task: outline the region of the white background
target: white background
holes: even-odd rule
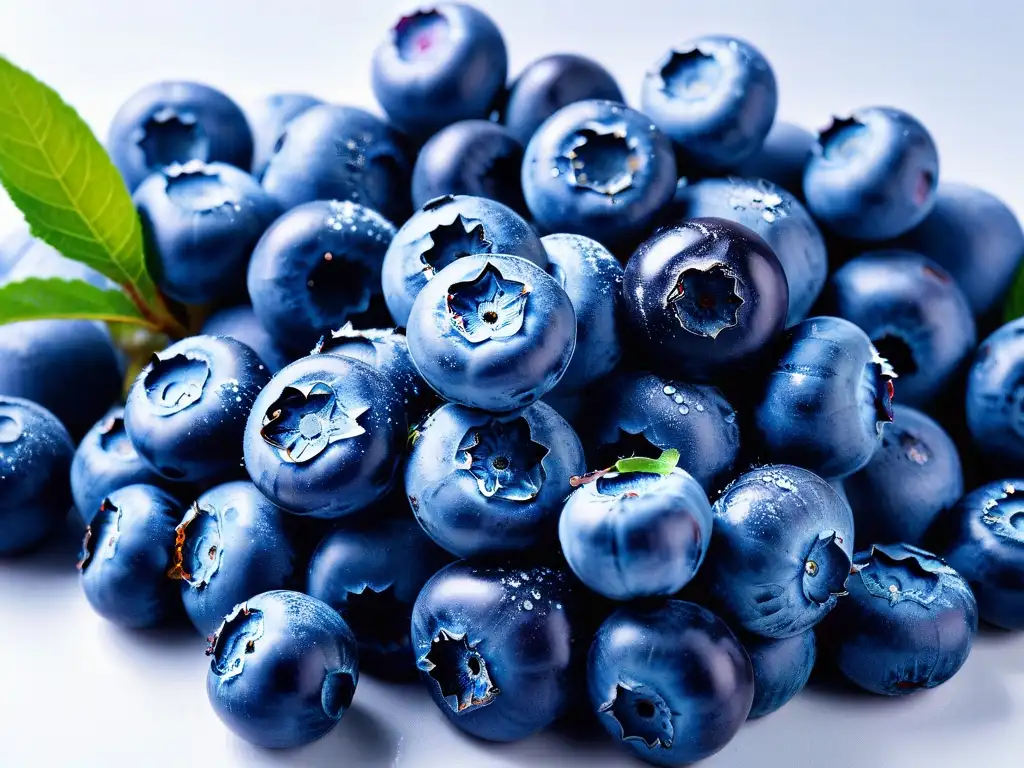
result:
[[[363,678],[352,709],[332,735],[305,750],[277,753],[253,749],[224,730],[206,703],[204,642],[189,634],[138,635],[108,626],[88,611],[73,568],[77,543],[71,533],[48,552],[26,560],[0,563],[0,766],[356,766],[641,765],[603,743],[547,734],[507,747],[482,744],[456,734],[417,686],[388,686]],[[900,106],[916,115],[932,130],[940,149],[943,176],[976,183],[1005,198],[1017,211],[1024,209],[1024,119],[1020,80],[1024,4],[1017,2],[939,2],[893,0],[834,3],[791,0],[743,1],[479,0],[505,31],[513,71],[548,51],[577,51],[601,60],[615,73],[628,96],[635,100],[643,72],[670,44],[700,33],[733,33],[755,42],[772,61],[780,86],[780,115],[813,128],[824,124],[832,112],[873,104]],[[245,102],[274,90],[304,90],[329,100],[372,107],[368,65],[373,48],[405,3],[342,0],[0,0],[0,52],[53,86],[104,136],[113,111],[136,89],[155,79],[205,80]],[[1009,768],[1024,765],[1024,637],[985,631],[963,671],[947,685],[904,701],[807,690],[781,712],[746,727],[732,745],[704,764],[716,768],[913,768],[917,766]],[[0,198],[0,235],[17,222],[17,214]]]

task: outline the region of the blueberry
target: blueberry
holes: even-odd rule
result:
[[[588,426],[586,438],[591,466],[601,467],[610,466],[620,458],[636,454],[647,455],[653,451],[675,449],[681,453],[678,466],[694,477],[708,494],[715,493],[729,480],[740,448],[740,436],[736,412],[717,389],[709,386],[693,385],[643,372],[623,372],[612,377],[587,400]]]
[[[461,557],[499,552],[528,551],[557,539],[558,514],[571,490],[569,478],[584,474],[586,467],[582,446],[572,428],[551,407],[539,402],[525,409],[502,417],[448,403],[436,411],[413,433],[412,448],[405,474],[405,488],[413,512],[431,538],[448,551]]]
[[[456,121],[487,117],[505,85],[508,66],[505,43],[495,23],[481,11],[464,3],[442,3],[401,17],[375,51],[372,62],[372,85],[375,96],[392,122],[406,133],[425,138]]]
[[[893,696],[910,694],[940,685],[950,679],[967,659],[978,624],[977,604],[968,584],[958,573],[932,554],[905,544],[877,545],[856,554],[848,584],[849,594],[823,624],[819,639],[840,670],[849,680],[869,692]]]
[[[811,157],[816,138],[815,134],[802,127],[792,123],[776,120],[769,131],[760,149],[741,163],[736,172],[746,178],[763,178],[786,190],[803,201],[803,180],[804,170]]]
[[[512,84],[500,108],[501,121],[513,137],[525,146],[542,123],[550,116],[563,107],[579,101],[597,99],[624,103],[624,97],[613,76],[598,63],[588,58],[573,54],[553,54],[534,60],[521,71]]]
[[[348,201],[315,201],[297,206],[283,215],[267,230],[253,251],[247,278],[248,290],[256,316],[279,346],[289,349],[309,349],[321,335],[350,321],[364,326],[386,317],[380,282],[380,272],[385,253],[395,233],[393,225],[373,210]]]
[[[434,544],[404,508],[402,516],[395,516],[394,510],[407,504],[401,494],[393,494],[395,508],[378,510],[387,517],[340,528],[325,537],[310,560],[306,593],[336,608],[357,636],[361,669],[387,679],[406,679],[417,672],[410,637],[410,624],[413,605],[425,582],[452,559]]]
[[[482,566],[464,560],[445,567],[428,581],[413,605],[412,640],[420,675],[436,704],[454,725],[479,738],[501,742],[521,740],[549,726],[566,708],[571,697],[570,673],[573,651],[569,579],[562,572],[543,567],[525,568]]]
[[[235,607],[220,626],[207,652],[211,659],[206,686],[209,699],[218,717],[240,738],[262,747],[277,748],[297,747],[317,740],[333,729],[350,706],[358,680],[358,653],[353,633],[332,607],[298,592],[276,590],[252,596]]]
[[[254,177],[260,179],[286,130],[292,120],[313,107],[323,104],[320,99],[304,93],[289,93],[268,94],[246,110],[249,124],[252,130],[254,142],[254,154],[251,171]]]
[[[819,306],[825,314],[838,316],[855,323],[867,333],[878,352],[889,361],[898,375],[901,401],[914,406],[925,406],[943,392],[960,371],[976,344],[975,322],[966,297],[950,275],[930,259],[908,251],[880,251],[860,255],[832,274]]]
[[[159,82],[147,86],[136,93],[120,108],[114,117],[109,131],[107,147],[112,159],[124,178],[129,190],[134,190],[146,177],[169,166],[196,160],[206,163],[224,163],[249,171],[253,157],[253,135],[244,113],[228,96],[209,86],[191,82]]]
[[[174,165],[150,176],[136,190],[134,200],[140,216],[146,241],[147,263],[161,291],[183,303],[200,304],[219,299],[236,297],[243,293],[245,270],[256,242],[280,212],[277,205],[247,173],[227,164],[191,162],[185,165]]]
[[[193,625],[203,635],[210,635],[236,604],[260,592],[288,587],[297,577],[297,558],[293,548],[287,515],[262,495],[250,482],[234,481],[217,486],[201,495],[176,526],[169,577],[181,581],[181,594],[186,612]]]
[[[727,179],[707,179],[692,183],[680,180],[673,202],[672,213],[680,219],[711,217],[728,219],[751,229],[763,238],[778,258],[784,270],[789,288],[788,324],[793,325],[805,319],[824,286],[828,272],[828,256],[824,239],[816,224],[800,202],[789,192],[765,180],[732,177]]]
[[[755,154],[762,145],[774,121],[778,98],[776,81],[771,68],[762,54],[746,41],[729,36],[709,35],[694,39],[668,51],[644,77],[641,107],[675,143],[683,168],[719,170],[734,167]]]
[[[873,542],[898,542],[920,545],[929,527],[938,515],[955,504],[963,494],[964,482],[960,459],[954,442],[938,424],[922,412],[898,404],[894,409],[894,422],[884,429],[882,444],[865,468],[844,480],[844,488],[856,519],[856,541],[859,546],[869,546]]]
[[[758,439],[766,458],[775,462],[796,464],[827,478],[843,477],[858,471],[868,463],[881,443],[884,425],[892,422],[893,374],[891,366],[880,356],[863,331],[849,321],[833,317],[812,317],[794,326],[785,337],[781,355],[770,375],[763,395],[754,414]]]
[[[886,107],[870,107],[853,112],[849,117],[833,119],[828,128],[820,132],[804,174],[803,187],[809,209],[818,221],[838,235],[863,240],[882,240],[895,237],[911,229],[926,217],[935,203],[939,164],[936,146],[926,128],[912,116],[900,110]]]
[[[409,184],[412,165],[406,139],[380,118],[362,109],[346,106],[322,105],[310,108],[293,119],[279,138],[262,177],[263,188],[286,210],[314,200],[348,200],[378,211],[390,221],[402,221],[409,215]]]
[[[122,389],[122,372],[121,363],[109,333],[101,324],[79,320],[37,320],[0,325],[0,395],[32,400],[50,411],[61,421],[76,441],[119,400]]]
[[[991,624],[1011,630],[1024,629],[1024,493],[1024,480],[1003,480],[984,485],[974,490],[940,516],[929,537],[948,564],[966,579],[977,601],[980,617]]]
[[[480,197],[450,195],[431,200],[410,218],[393,239],[385,257],[382,274],[384,296],[395,323],[406,327],[413,303],[421,290],[435,274],[458,259],[475,254],[503,254],[523,257],[545,269],[548,265],[547,256],[538,236],[525,220],[505,205]]]
[[[201,331],[202,335],[231,337],[251,348],[265,365],[272,375],[296,358],[295,353],[280,347],[262,325],[250,305],[240,305],[217,311],[204,322]]]
[[[155,627],[180,614],[182,609],[180,591],[168,573],[172,566],[177,524],[181,516],[180,504],[167,492],[151,485],[133,484],[114,491],[105,497],[86,531],[79,566],[83,591],[93,609],[106,619],[121,626],[136,629]]]
[[[635,756],[655,765],[678,766],[701,760],[721,750],[736,734],[749,714],[754,694],[754,679],[751,663],[739,641],[721,619],[694,603],[672,600],[654,608],[628,607],[618,610],[603,622],[590,648],[588,660],[588,685],[590,702],[605,730]]]
[[[573,103],[557,111],[539,127],[527,146],[522,172],[522,185],[528,207],[540,228],[547,232],[567,232],[585,235],[612,247],[633,243],[645,234],[671,199],[676,181],[676,168],[670,141],[653,125],[648,117],[617,102],[591,99]]]
[[[844,594],[854,545],[854,520],[849,508],[826,481],[805,469],[784,465],[770,465],[743,473],[715,503],[711,547],[701,574],[713,595],[713,604],[738,628],[767,637],[782,638],[800,634],[820,622],[836,606],[839,596]]]
[[[245,465],[255,485],[275,503],[293,513],[320,518],[336,518],[364,509],[392,489],[406,436],[407,426],[401,397],[385,376],[364,362],[332,354],[321,354],[299,359],[276,374],[254,403],[245,429],[244,448]]]
[[[622,319],[621,290],[623,268],[616,258],[600,243],[580,235],[566,234],[554,234],[542,238],[541,242],[548,256],[548,271],[566,292],[574,308],[577,322],[576,346],[569,366],[559,383],[559,390],[566,393],[580,390],[611,372],[617,365],[622,355],[621,333]]]
[[[0,395],[0,460],[4,469],[0,476],[0,557],[19,554],[41,545],[65,519],[70,509],[72,500],[68,479],[74,446],[64,426],[45,408],[24,399]]]
[[[443,398],[469,406],[495,412],[506,412],[529,405],[554,388],[568,367],[576,341],[576,318],[571,301],[559,284],[539,267],[521,257],[476,255],[461,258],[440,271],[419,294],[410,314],[407,333],[410,354],[421,375]]]
[[[785,327],[789,297],[787,280],[778,258],[765,241],[747,227],[722,219],[692,219],[660,230],[642,243],[626,265],[623,288],[627,317],[637,338],[644,344],[657,371],[695,381],[713,380],[754,361],[762,350]]]
[[[943,182],[939,184],[934,206],[926,218],[899,241],[900,245],[928,256],[951,274],[963,290],[975,314],[982,315],[993,309],[1008,289],[1024,255],[1024,232],[1015,215],[1002,200],[978,188],[955,182]]]
[[[713,515],[707,496],[697,481],[684,471],[677,468],[667,475],[640,472],[626,473],[611,472],[581,486],[568,499],[559,519],[559,538],[564,556],[577,577],[592,590],[608,598],[620,600],[656,596],[671,596],[688,584],[703,562],[710,540]]]
[[[129,393],[124,414],[125,428],[138,454],[166,478],[200,483],[215,480],[239,468],[239,450],[245,427],[245,419],[258,394],[270,379],[270,374],[253,351],[243,344],[227,337],[198,336],[184,339],[156,354],[135,380]]]
[[[787,703],[806,686],[812,672],[817,656],[816,638],[813,630],[808,630],[800,634],[781,639],[772,639],[749,635],[743,637],[742,642],[752,664],[754,677],[754,699],[748,719],[763,717],[776,711]]]
[[[966,412],[967,422],[975,449],[989,461],[1001,466],[1016,468],[1024,465],[1024,368],[1024,317],[1004,325],[984,341],[979,348],[969,373],[966,397]]]

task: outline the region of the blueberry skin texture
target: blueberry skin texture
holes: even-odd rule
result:
[[[775,712],[787,703],[807,685],[817,657],[817,645],[814,631],[808,630],[801,634],[782,639],[770,639],[749,635],[743,637],[742,642],[752,664],[754,677],[754,699],[748,719],[756,719]]]
[[[893,423],[885,428],[881,445],[865,468],[844,480],[844,488],[856,519],[856,539],[858,546],[867,547],[873,542],[900,542],[917,546],[923,543],[925,534],[937,516],[957,503],[964,491],[963,471],[955,443],[937,423],[925,414],[906,406],[895,405]]]
[[[734,737],[747,718],[754,695],[754,675],[749,658],[737,638],[720,618],[696,604],[672,599],[654,608],[624,607],[605,619],[591,644],[588,659],[588,688],[591,705],[607,732],[636,757],[658,766],[679,766],[695,762],[718,752]]]
[[[316,549],[309,564],[306,592],[313,597],[322,600],[340,613],[357,637],[361,669],[384,679],[414,679],[417,671],[409,633],[413,605],[423,585],[452,558],[432,542],[404,508],[397,517],[392,509],[380,509],[388,517],[339,528],[326,536]],[[406,505],[401,494],[395,494],[396,504]]]
[[[418,371],[427,383],[445,399],[471,407],[494,412],[507,412],[530,405],[552,389],[566,372],[576,345],[576,317],[571,301],[557,282],[540,268],[523,258],[501,255],[477,255],[463,257],[443,269],[422,289],[411,310],[407,332],[409,350]]]
[[[525,148],[500,125],[486,120],[465,120],[445,127],[428,140],[420,150],[412,173],[412,204],[418,208],[438,197],[446,195],[467,195],[483,197],[499,201],[521,214],[526,214],[526,205],[522,193],[520,172]]]
[[[753,230],[766,242],[778,258],[786,275],[789,292],[787,324],[791,326],[806,318],[824,286],[828,275],[828,255],[824,238],[808,212],[791,193],[763,179],[731,177],[727,179],[710,178],[691,183],[680,179],[673,202],[672,211],[679,220],[710,217],[726,219]]]
[[[557,111],[539,127],[527,146],[522,169],[522,185],[527,204],[538,227],[546,233],[566,232],[588,236],[612,248],[630,246],[646,234],[671,199],[677,179],[676,165],[669,139],[653,125],[647,116],[614,101],[591,99],[573,103]]]
[[[314,200],[349,200],[376,210],[391,222],[403,222],[410,212],[409,186],[412,164],[406,139],[380,118],[362,109],[346,106],[323,105],[309,108],[290,122],[262,176],[262,186],[284,211]]]
[[[518,741],[546,728],[564,712],[572,696],[573,629],[570,581],[565,573],[545,567],[523,568],[487,566],[461,560],[442,569],[427,582],[413,605],[412,640],[420,675],[435,703],[455,726],[478,738],[499,742]]]
[[[552,54],[533,61],[522,70],[511,85],[499,111],[501,121],[513,138],[525,146],[542,123],[561,108],[575,102],[596,99],[625,103],[624,97],[614,78],[603,66],[589,58],[573,54]]]
[[[888,359],[898,375],[900,401],[913,406],[925,406],[941,394],[961,370],[977,342],[974,318],[965,295],[951,276],[930,259],[908,251],[879,251],[858,256],[831,275],[819,307],[823,314],[838,316],[855,323],[865,331],[881,354]]]
[[[785,327],[789,297],[788,284],[781,263],[768,244],[752,230],[725,219],[701,218],[662,228],[642,243],[626,265],[623,286],[626,314],[636,338],[647,348],[651,360],[657,361],[657,372],[699,382],[711,381],[735,372],[737,367],[754,362],[762,350]]]
[[[244,447],[245,466],[256,486],[272,501],[292,513],[319,518],[336,518],[357,512],[383,497],[392,488],[407,435],[407,425],[401,396],[382,374],[362,361],[331,354],[319,354],[300,359],[276,374],[254,403],[245,428]]]
[[[408,325],[412,305],[423,287],[441,270],[458,259],[475,254],[505,254],[523,257],[544,269],[548,268],[548,258],[540,239],[527,221],[502,203],[480,197],[447,195],[430,201],[414,214],[398,231],[387,250],[382,271],[382,281],[385,300],[396,325],[404,327]]]
[[[176,536],[176,527],[181,516],[180,504],[174,497],[157,487],[143,484],[132,484],[116,490],[103,500],[102,505],[86,530],[81,561],[78,565],[83,591],[92,608],[105,619],[125,628],[141,629],[159,626],[182,612],[181,592],[167,573],[171,569]]]
[[[229,337],[196,336],[184,339],[157,353],[136,379],[129,393],[124,413],[125,427],[138,454],[160,474],[169,479],[199,483],[213,481],[239,467],[239,451],[248,413],[258,394],[270,379],[270,372],[249,347]]]
[[[0,325],[0,396],[19,397],[34,401],[50,411],[62,422],[75,441],[84,435],[121,396],[123,368],[109,333],[100,324],[81,320],[36,320]],[[72,382],[88,382],[88,386],[73,386]]]
[[[250,305],[240,305],[220,310],[211,315],[204,323],[200,331],[202,335],[231,337],[251,348],[265,365],[272,375],[296,358],[295,353],[280,347],[262,325]]]
[[[854,324],[840,318],[822,316],[810,318],[793,327],[785,336],[780,357],[770,375],[754,416],[757,439],[764,457],[772,462],[796,464],[829,479],[848,476],[866,466],[881,443],[884,425],[892,422],[893,374],[891,367],[876,351],[867,335]]]
[[[459,557],[510,552],[526,552],[556,541],[559,513],[571,490],[570,479],[587,471],[583,448],[571,426],[545,403],[536,403],[514,414],[495,415],[453,404],[440,407],[417,429],[405,472],[405,489],[413,512],[429,536],[443,548]]]
[[[1020,383],[1024,370],[1024,317],[1005,324],[985,340],[979,347],[968,376],[966,399],[967,422],[975,449],[988,459],[1001,467],[1015,468],[1024,467],[1024,412],[1021,405],[1024,395]]]
[[[461,120],[486,118],[505,85],[508,67],[506,47],[500,31],[491,18],[478,9],[464,3],[441,3],[400,18],[374,53],[372,61],[372,86],[375,97],[395,126],[413,136],[428,137],[450,124]]]
[[[576,489],[565,504],[559,520],[559,538],[564,556],[576,576],[589,588],[610,599],[625,600],[643,597],[671,596],[688,584],[703,562],[711,536],[713,513],[705,493],[698,482],[686,472],[677,468],[667,475],[636,473],[626,474],[610,473]]]
[[[567,294],[573,306],[577,321],[576,346],[568,368],[559,383],[559,391],[567,393],[580,390],[610,373],[618,364],[622,356],[622,327],[625,321],[622,316],[621,287],[623,279],[623,268],[619,261],[600,243],[580,235],[568,234],[553,234],[540,239],[549,259],[548,273],[552,275]]]
[[[820,224],[836,234],[854,239],[877,241],[899,236],[921,222],[935,205],[939,161],[934,141],[925,127],[912,116],[900,110],[886,107],[870,107],[854,111],[848,118],[834,118],[830,126],[819,134],[812,156],[805,169],[803,184],[808,208]]]
[[[386,251],[395,233],[394,226],[374,210],[348,201],[314,201],[294,207],[272,224],[256,245],[248,269],[247,285],[254,312],[266,330],[279,346],[290,349],[309,349],[326,332],[349,322],[364,324],[386,316],[383,306],[380,273]]]
[[[336,611],[325,603],[297,592],[277,589],[249,597],[227,616],[213,640],[208,654],[212,657],[206,680],[207,695],[216,714],[231,731],[244,740],[264,748],[294,748],[322,738],[336,726],[350,705],[358,682],[359,662],[355,636]]]
[[[207,636],[213,633],[234,606],[254,595],[268,590],[285,588],[301,577],[300,565],[292,543],[289,516],[263,496],[250,482],[234,481],[217,486],[202,494],[177,524],[173,559],[170,575],[181,582],[180,591],[187,615],[198,632]]]
[[[296,117],[313,107],[323,105],[321,100],[308,94],[287,92],[267,95],[249,107],[246,111],[248,121],[252,130],[254,142],[254,153],[251,171],[256,180],[261,178],[290,122]]]
[[[0,480],[0,557],[20,554],[40,546],[67,517],[72,501],[68,478],[74,446],[64,426],[46,409],[25,399],[0,395],[0,458],[5,468]]]
[[[134,191],[144,179],[168,166],[196,160],[206,163],[225,163],[247,171],[253,161],[253,135],[245,115],[238,105],[222,92],[202,84],[191,82],[158,82],[145,87],[133,95],[116,113],[111,124],[107,145],[111,158],[123,176],[130,191]]]
[[[708,494],[716,493],[730,479],[740,448],[740,433],[735,410],[715,387],[689,384],[644,372],[621,372],[612,376],[589,400],[585,442],[591,451],[588,456],[590,466],[601,467],[611,466],[620,458],[632,455],[656,456],[662,451],[674,448],[680,452],[679,467],[694,477]]]
[[[136,190],[133,199],[140,216],[147,248],[147,264],[157,284],[165,294],[183,303],[200,304],[239,295],[243,291],[245,271],[254,246],[266,229],[280,213],[278,206],[246,172],[222,163],[209,164],[192,163],[182,166],[172,166],[149,177]]]
[[[786,190],[799,199],[803,200],[803,177],[805,168],[812,155],[813,147],[817,140],[816,135],[803,127],[792,123],[775,120],[761,147],[735,170],[743,178],[762,178]]]
[[[978,608],[968,583],[955,571],[933,554],[905,544],[877,545],[855,555],[853,572],[848,581],[849,594],[823,624],[819,639],[840,670],[851,682],[872,693],[893,696],[907,695],[942,684],[951,678],[967,660],[978,625]]]
[[[783,638],[801,634],[821,621],[835,606],[845,590],[854,544],[854,519],[848,506],[827,482],[811,472],[793,466],[771,465],[742,474],[715,503],[711,547],[701,573],[711,590],[714,604],[731,625],[764,637]]]

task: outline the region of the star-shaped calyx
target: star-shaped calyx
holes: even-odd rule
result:
[[[204,589],[218,571],[223,557],[223,539],[220,516],[215,509],[200,506],[195,501],[175,530],[175,542],[172,552],[172,562],[167,574],[168,578],[182,580],[195,589]]]
[[[493,243],[488,237],[482,221],[466,218],[461,214],[457,214],[454,220],[447,224],[440,224],[430,231],[424,239],[424,248],[420,256],[425,271],[432,275],[460,258],[471,255],[492,253]]]
[[[430,649],[418,662],[419,668],[427,673],[436,683],[443,699],[454,712],[460,713],[485,706],[493,702],[500,691],[491,679],[486,659],[478,649],[478,644],[471,642],[466,633],[457,633],[441,629],[431,643]]]
[[[509,421],[490,420],[485,424],[468,430],[458,449],[465,463],[464,467],[476,480],[480,493],[486,497],[496,497],[512,501],[527,502],[537,497],[545,479],[543,460],[550,450],[532,439],[529,425],[524,418],[519,417]]]
[[[478,276],[466,282],[452,284],[448,289],[447,306],[453,327],[469,342],[478,343],[493,339],[507,338],[517,334],[524,324],[527,300],[531,288],[524,283],[504,278],[496,266],[488,262]]]
[[[572,135],[561,157],[557,159],[557,171],[565,173],[570,184],[576,187],[610,197],[623,193],[633,186],[636,174],[644,165],[645,157],[638,149],[638,139],[629,135],[625,122],[604,123],[594,122],[582,128]]]
[[[332,443],[364,434],[366,430],[358,421],[368,410],[368,406],[346,407],[341,404],[334,388],[324,382],[285,387],[280,396],[267,410],[260,434],[267,443],[277,448],[283,460],[290,463],[305,463],[317,457]]]
[[[206,360],[196,354],[188,353],[179,353],[167,358],[162,358],[156,353],[143,374],[143,384],[146,397],[154,413],[160,416],[168,416],[178,413],[195,404],[202,398],[205,386],[211,375],[210,365]]]
[[[171,107],[165,107],[152,114],[144,123],[135,142],[144,155],[146,166],[151,169],[158,169],[177,163],[182,163],[192,160],[207,161],[209,152],[209,139],[193,113],[184,111],[180,112]]]
[[[851,561],[850,557],[842,547],[843,541],[834,530],[820,533],[813,543],[804,561],[803,590],[805,597],[812,602],[822,605],[838,597],[846,594],[846,584],[850,573]]]
[[[691,268],[683,271],[666,298],[666,305],[672,308],[681,326],[689,332],[699,336],[715,339],[723,331],[738,324],[738,314],[743,301],[738,292],[740,281],[724,264],[714,264],[706,268]]]
[[[619,727],[621,740],[627,742],[640,742],[652,750],[660,748],[671,749],[674,739],[673,713],[665,700],[654,690],[645,686],[631,686],[620,682],[616,686],[613,697],[599,707],[599,716],[614,718]]]
[[[122,515],[122,511],[108,499],[104,499],[97,514],[85,531],[80,559],[77,565],[78,570],[84,571],[99,557],[104,556],[109,559],[115,555],[121,534],[120,526]]]
[[[828,127],[819,132],[818,141],[823,157],[829,160],[845,160],[857,153],[869,130],[868,126],[853,116],[847,117],[834,117]]]
[[[908,545],[895,545],[873,545],[866,562],[855,565],[853,571],[859,575],[867,591],[875,597],[886,599],[892,607],[903,601],[913,601],[925,607],[934,602],[942,590],[943,575],[957,574],[939,558],[921,549]]]
[[[705,53],[697,48],[692,48],[684,51],[672,51],[663,62],[659,71],[662,92],[673,98],[690,101],[696,101],[709,97],[722,80],[722,67],[714,55]]]
[[[21,417],[16,408],[0,407],[0,445],[8,445],[17,442],[22,436],[24,431]]]
[[[450,36],[450,25],[448,19],[438,9],[424,9],[400,18],[392,30],[392,39],[399,57],[404,61],[410,62],[430,56],[443,44],[447,43]]]
[[[236,607],[224,620],[217,631],[210,639],[210,644],[206,651],[207,656],[212,656],[211,671],[220,678],[233,678],[242,672],[247,656],[255,652],[258,644],[264,634],[264,619],[262,611],[250,609],[245,602]]]
[[[1018,542],[1024,541],[1024,495],[1014,483],[1008,481],[1003,484],[1002,493],[999,497],[990,499],[983,504],[981,521],[999,535]]]

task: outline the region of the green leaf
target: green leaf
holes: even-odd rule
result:
[[[22,281],[9,283],[0,287],[0,324],[27,320],[50,319],[84,319],[118,323],[149,325],[138,308],[121,290],[100,288],[80,280],[65,280],[58,278],[29,278]]]
[[[679,451],[675,449],[669,449],[662,452],[661,456],[656,459],[636,456],[620,459],[614,466],[615,471],[621,474],[628,473],[648,473],[665,475],[670,474],[677,465],[680,457]]]
[[[1007,296],[1004,308],[1004,321],[1008,322],[1024,316],[1024,266],[1018,272]]]

